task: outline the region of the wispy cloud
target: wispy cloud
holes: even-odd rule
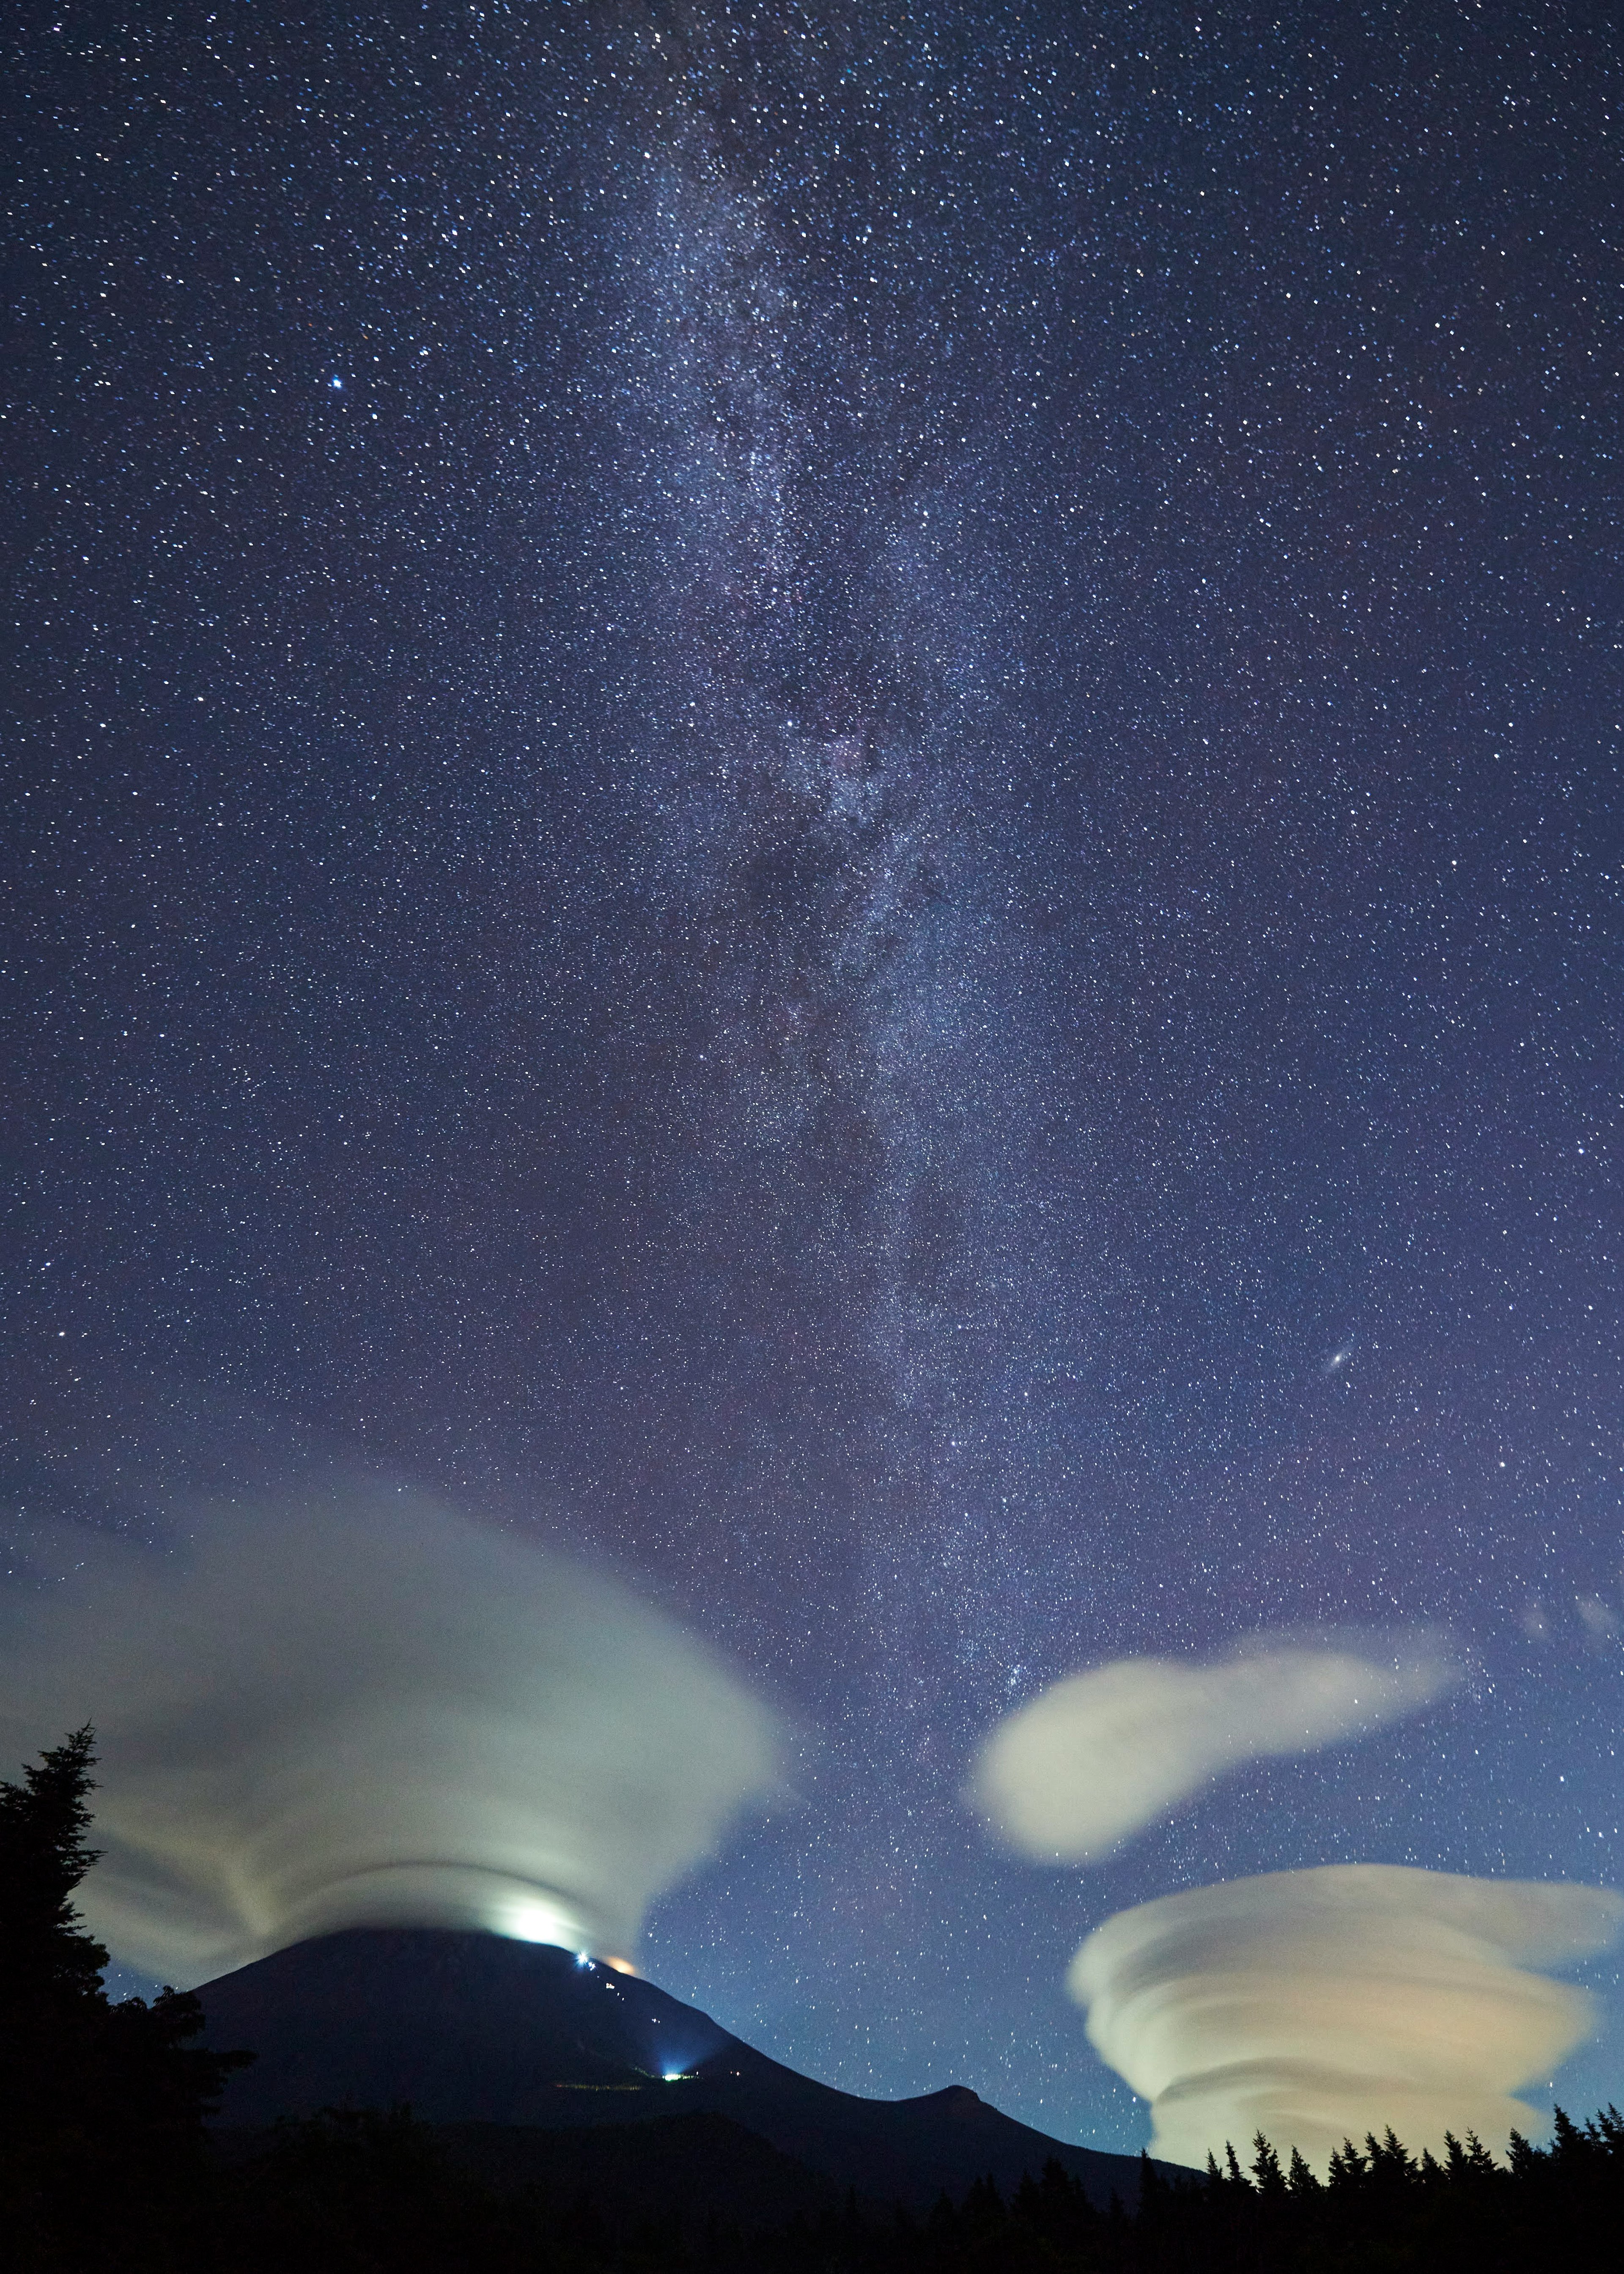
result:
[[[1320,2168],[1343,2140],[1391,2126],[1413,2152],[1474,2129],[1489,2147],[1503,2150],[1511,2129],[1538,2130],[1539,2117],[1510,2094],[1560,2059],[1590,2029],[1592,2004],[1583,1991],[1524,1969],[1571,1961],[1609,1946],[1624,1923],[1624,1899],[1596,1887],[1464,1878],[1398,1866],[1357,1864],[1274,1874],[1180,1893],[1115,1916],[1085,1941],[1067,1977],[1097,2050],[1153,2107],[1155,2152],[1192,2165],[1263,2131],[1283,2152],[1293,2144]]]
[[[1092,1862],[1227,1771],[1260,1757],[1312,1751],[1402,1716],[1436,1698],[1459,1678],[1460,1661],[1444,1638],[1423,1632],[1350,1647],[1256,1643],[1225,1660],[1199,1665],[1153,1657],[1115,1661],[1062,1681],[998,1725],[981,1750],[968,1794],[1010,1845],[1037,1859]]]
[[[473,1524],[425,1499],[364,1486],[201,1522],[190,1550],[163,1558],[102,1543],[59,1592],[0,1597],[0,1737],[15,1760],[89,1718],[102,1753],[94,1837],[105,1854],[83,1889],[86,1918],[119,1958],[144,1972],[186,1984],[310,1933],[354,1923],[460,1924],[618,1953],[633,1945],[649,1901],[708,1851],[734,1810],[776,1781],[778,1736],[773,1715],[693,1638],[620,1586],[557,1555]]]

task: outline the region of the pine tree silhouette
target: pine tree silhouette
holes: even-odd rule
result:
[[[1293,2145],[1290,2153],[1287,2183],[1292,2194],[1300,2197],[1308,2197],[1323,2192],[1322,2183],[1307,2163],[1298,2148]]]
[[[25,1769],[22,1786],[0,1782],[0,1999],[11,2023],[30,2014],[62,2013],[98,1994],[109,1953],[83,1929],[73,1906],[73,1892],[98,1856],[87,1843],[93,1731],[86,1726]]]
[[[1251,2167],[1259,2195],[1268,2200],[1275,2200],[1287,2193],[1287,2183],[1276,2150],[1260,2130],[1253,2137],[1254,2157]]]
[[[139,2266],[160,2248],[160,2229],[173,2229],[197,2195],[205,2164],[205,2126],[230,2071],[252,2057],[195,2048],[204,2019],[197,1999],[167,1990],[156,1999],[109,2003],[101,1977],[109,1954],[83,1926],[73,1897],[97,1856],[88,1841],[94,1734],[85,1726],[25,1768],[21,1783],[0,1782],[0,2196],[7,2206],[9,2266]]]

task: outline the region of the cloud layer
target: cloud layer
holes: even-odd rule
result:
[[[1264,2132],[1283,2153],[1293,2144],[1321,2169],[1341,2142],[1391,2126],[1411,2151],[1442,2149],[1445,2132],[1475,2130],[1489,2147],[1503,2151],[1510,2129],[1538,2130],[1541,2120],[1510,2093],[1557,2063],[1590,2029],[1592,2007],[1585,1992],[1522,1969],[1570,1961],[1607,1946],[1624,1923],[1624,1899],[1596,1887],[1463,1878],[1397,1866],[1358,1864],[1274,1874],[1181,1893],[1113,1916],[1082,1945],[1067,1977],[1096,2049],[1154,2108],[1155,2152],[1191,2165]]]
[[[102,1547],[58,1593],[0,1598],[0,1742],[15,1762],[89,1718],[101,1751],[94,1838],[105,1854],[83,1888],[85,1916],[118,1959],[184,1986],[306,1935],[351,1924],[454,1924],[619,1953],[633,1945],[650,1900],[706,1853],[734,1810],[776,1782],[778,1734],[771,1715],[689,1637],[618,1586],[564,1559],[476,1525],[423,1499],[364,1487],[285,1508],[211,1517],[184,1558]]]
[[[1093,1862],[1225,1771],[1260,1757],[1310,1751],[1375,1727],[1430,1702],[1458,1679],[1459,1664],[1439,1637],[1424,1634],[1375,1649],[1256,1645],[1224,1661],[1195,1667],[1162,1659],[1122,1660],[1062,1681],[1000,1724],[984,1744],[973,1772],[969,1796],[1011,1846],[1035,1859]]]

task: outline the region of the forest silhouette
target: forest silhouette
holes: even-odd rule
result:
[[[20,2274],[1384,2274],[1410,2267],[1436,2274],[1615,2265],[1624,2206],[1624,2120],[1613,2107],[1581,2127],[1559,2110],[1548,2148],[1514,2135],[1508,2164],[1498,2163],[1472,2135],[1417,2159],[1391,2134],[1343,2145],[1322,2181],[1294,2150],[1286,2165],[1264,2137],[1184,2180],[1141,2157],[1138,2202],[1100,2209],[1055,2161],[1004,2196],[989,2178],[920,2218],[871,2200],[747,2226],[719,2211],[700,2221],[651,2209],[648,2180],[676,2158],[718,2170],[762,2145],[741,2127],[713,2115],[658,2120],[598,2135],[593,2188],[582,2184],[577,2142],[563,2142],[552,2181],[503,2187],[470,2166],[468,2127],[425,2126],[407,2109],[335,2110],[251,2133],[214,2124],[229,2075],[253,2053],[203,2047],[203,2007],[188,1993],[110,2002],[102,1982],[109,1953],[84,1929],[73,1896],[91,1864],[94,1732],[81,1728],[0,1788],[0,2262]],[[604,2181],[616,2155],[641,2187]]]

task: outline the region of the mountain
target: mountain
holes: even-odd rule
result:
[[[747,2232],[783,2228],[798,2218],[811,2223],[841,2215],[848,2197],[836,2181],[718,2113],[698,2112],[637,2122],[562,2129],[481,2124],[436,2127],[435,2141],[455,2165],[500,2199],[534,2188],[544,2201],[565,2210],[584,2199],[592,2205],[596,2221],[620,2240],[630,2240],[640,2226],[679,2225],[692,2233],[717,2218]],[[863,2201],[871,2212],[887,2208]]]
[[[350,1929],[292,1946],[200,1987],[211,2045],[253,2049],[258,2059],[231,2081],[221,2122],[230,2128],[258,2127],[327,2105],[385,2107],[408,2102],[421,2120],[455,2131],[458,2157],[522,2179],[601,2163],[605,2173],[682,2155],[669,2120],[699,2117],[726,2120],[686,2135],[736,2172],[751,2165],[751,2185],[803,2208],[830,2183],[877,2202],[926,2207],[944,2189],[956,2196],[988,2173],[1006,2191],[1053,2157],[1101,2203],[1137,2198],[1139,2160],[1064,2144],[1006,2117],[963,2086],[901,2101],[868,2100],[817,2083],[769,2059],[651,1984],[555,1948],[476,1932],[432,1929]],[[613,2127],[620,2143],[559,2141],[558,2134]],[[801,2170],[761,2165],[760,2142]],[[733,2202],[738,2187],[718,2180],[710,2195]]]

